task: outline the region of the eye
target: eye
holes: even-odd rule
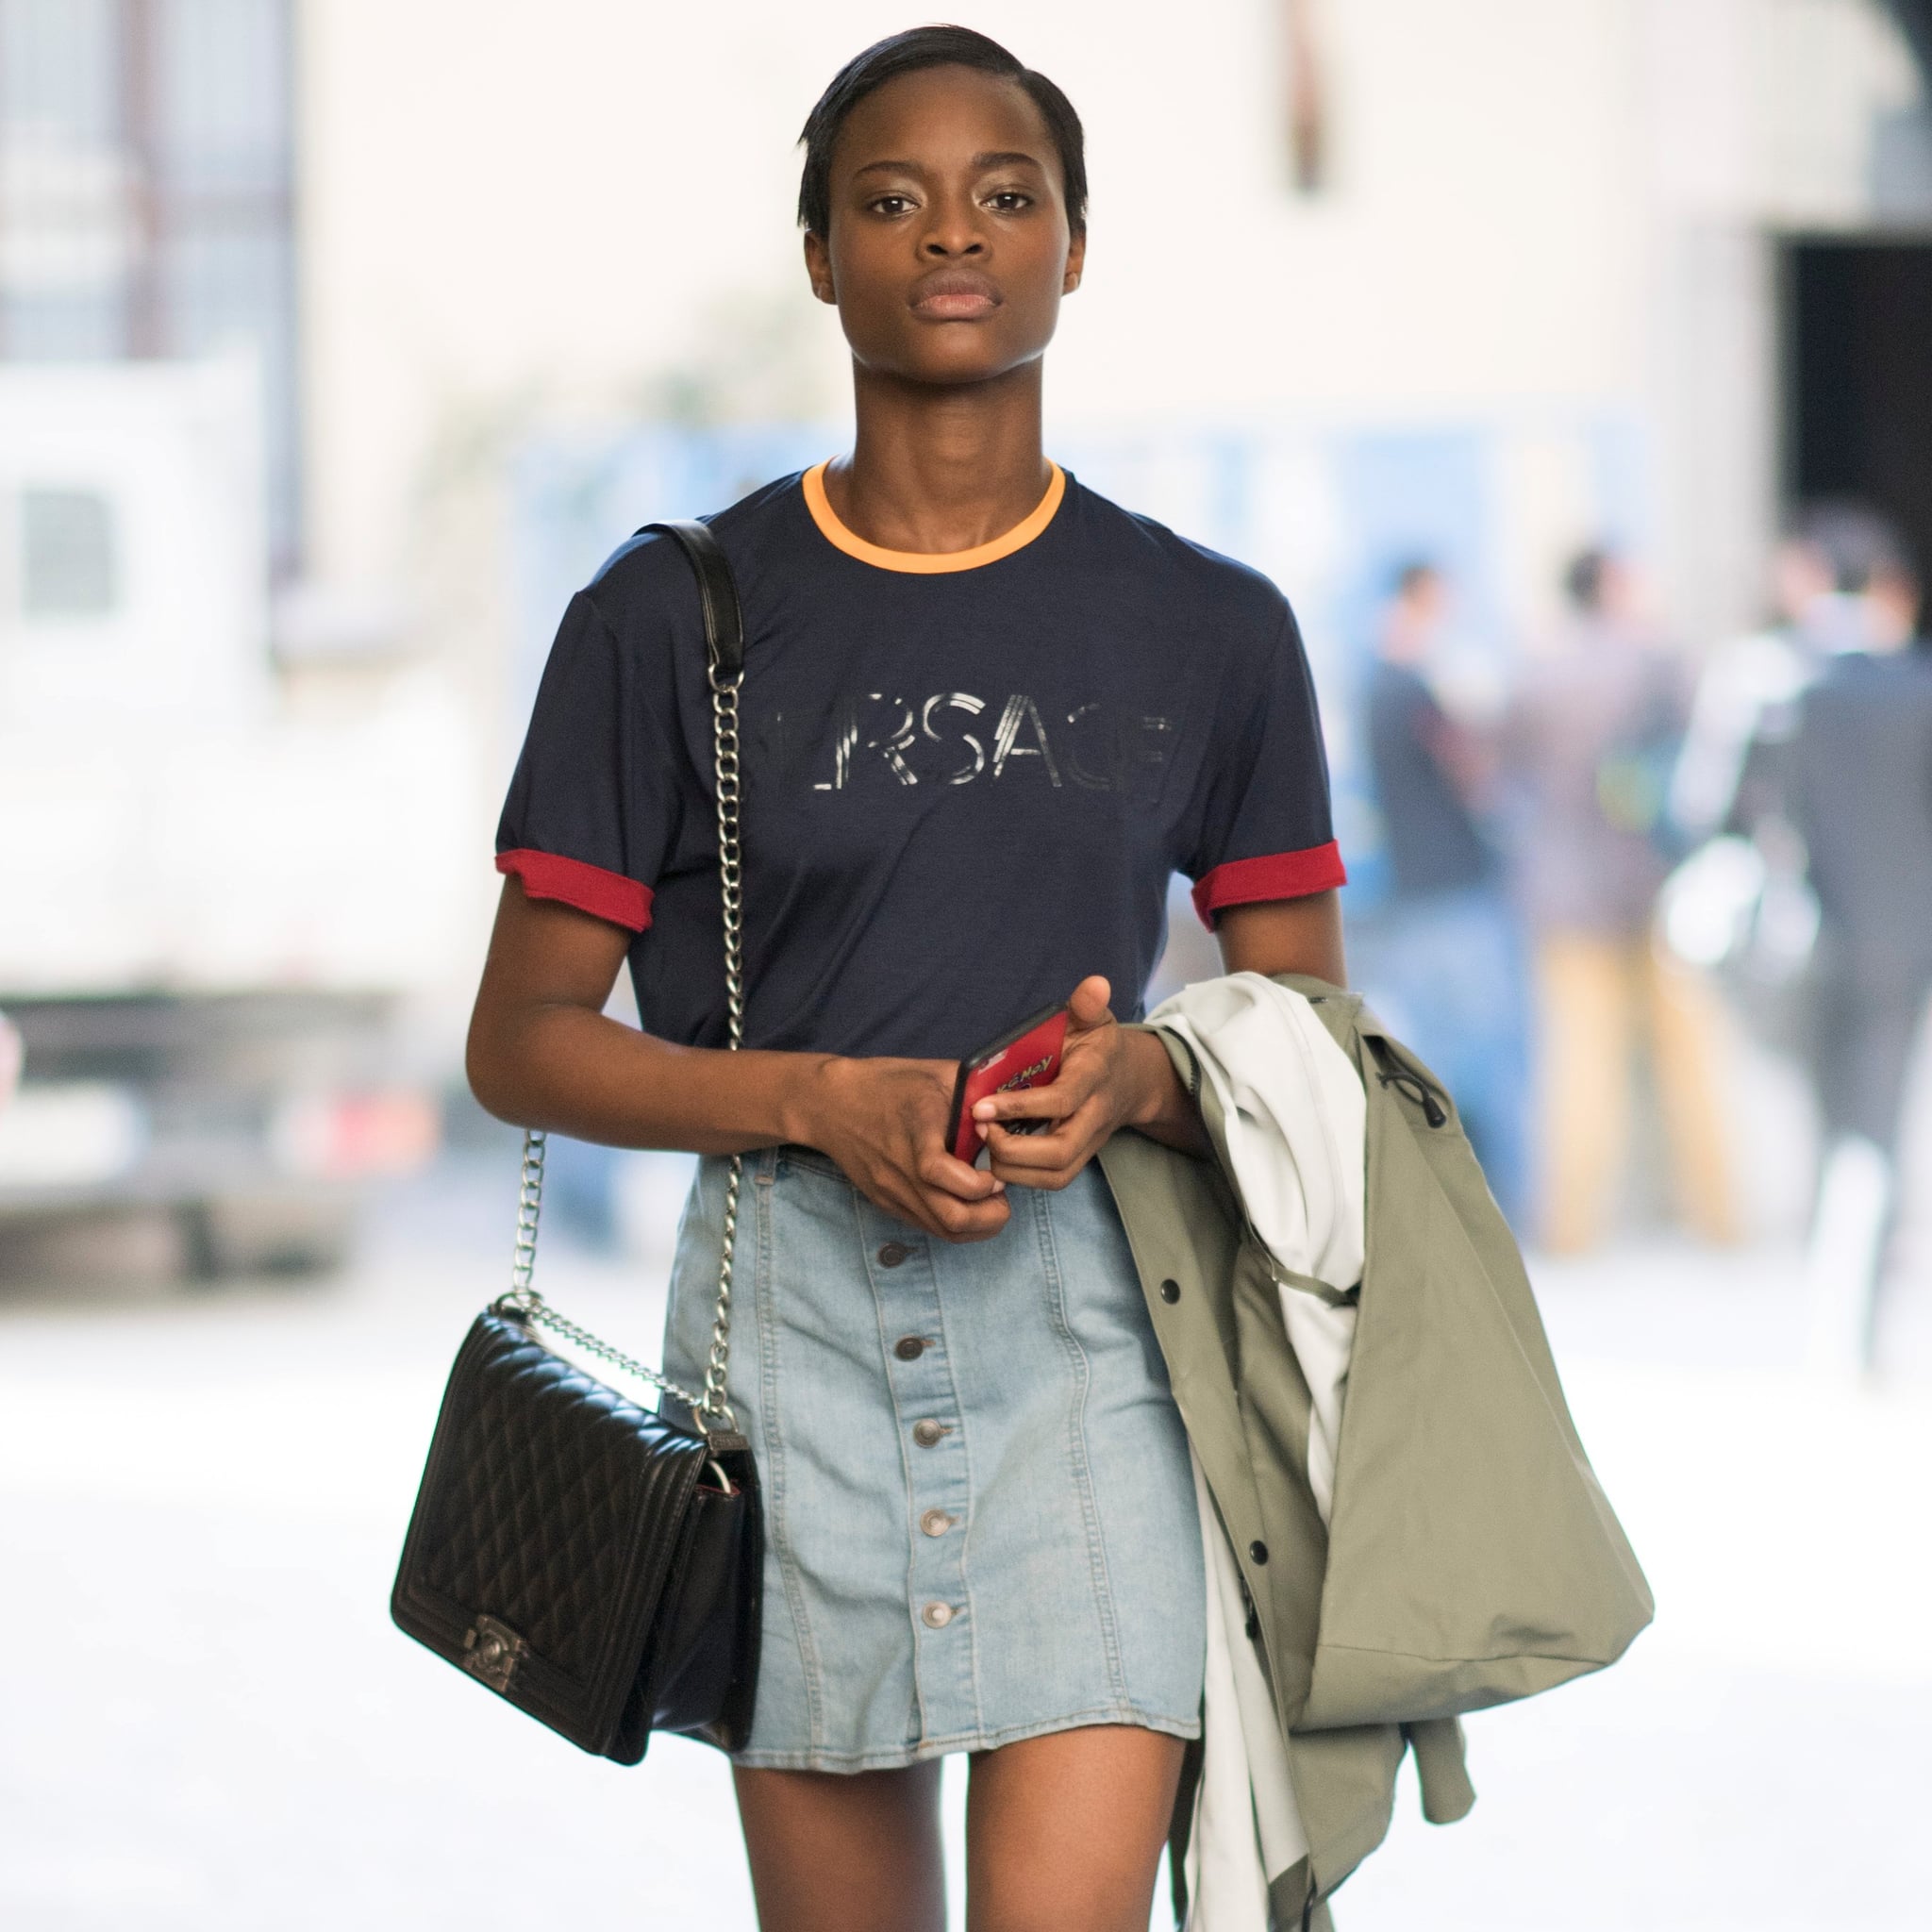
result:
[[[895,192],[877,196],[866,205],[870,209],[889,218],[900,215],[909,210],[914,206],[909,196]]]
[[[1029,194],[1018,190],[998,191],[989,197],[989,203],[996,211],[1004,213],[1017,213],[1034,205],[1034,198]]]

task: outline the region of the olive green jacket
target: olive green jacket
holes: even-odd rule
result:
[[[1326,1898],[1386,1834],[1404,1750],[1415,1751],[1425,1817],[1438,1824],[1460,1819],[1473,1804],[1457,1715],[1537,1691],[1615,1660],[1653,1613],[1648,1587],[1590,1467],[1571,1420],[1516,1244],[1489,1193],[1449,1097],[1426,1068],[1389,1035],[1358,997],[1314,980],[1285,974],[1277,983],[1306,995],[1363,1078],[1368,1098],[1366,1254],[1327,1528],[1307,1479],[1311,1399],[1284,1326],[1274,1264],[1251,1229],[1228,1179],[1224,1123],[1185,1041],[1161,1035],[1199,1104],[1217,1159],[1194,1158],[1131,1133],[1115,1137],[1100,1157],[1124,1224],[1180,1412],[1241,1568],[1310,1852],[1270,1888],[1277,1925],[1321,1925]]]

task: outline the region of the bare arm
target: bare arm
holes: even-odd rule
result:
[[[1347,984],[1340,895],[1332,890],[1296,899],[1230,907],[1221,913],[1216,936],[1227,972],[1256,972],[1263,974],[1296,974],[1321,978],[1340,988]]]
[[[997,1097],[975,1109],[993,1153],[990,1174],[955,1160],[942,1145],[954,1070],[950,1061],[682,1048],[607,1018],[602,1011],[628,948],[624,929],[554,902],[531,900],[515,878],[506,881],[470,1030],[467,1061],[473,1091],[496,1117],[608,1144],[724,1154],[790,1141],[820,1148],[877,1205],[945,1240],[986,1239],[1006,1224],[1005,1183],[1064,1188],[1113,1133],[1127,1125],[1189,1152],[1204,1147],[1198,1116],[1158,1040],[1119,1027],[1108,1009],[1108,981],[1091,976],[1076,988],[1064,1072],[1052,1087]],[[1306,974],[1344,984],[1341,914],[1335,892],[1228,908],[1221,916],[1218,938],[1227,970]],[[997,1123],[1028,1114],[1057,1122],[1037,1137],[1007,1133]]]
[[[612,1145],[723,1154],[794,1141],[825,1151],[868,1196],[900,1218],[951,1240],[977,1239],[997,1232],[1008,1216],[999,1182],[946,1155],[942,1143],[953,1074],[951,1062],[752,1051],[736,1054],[677,1046],[605,1017],[602,1010],[627,952],[625,929],[555,902],[529,899],[514,877],[506,881],[470,1028],[466,1063],[472,1087],[482,1106],[501,1119]]]

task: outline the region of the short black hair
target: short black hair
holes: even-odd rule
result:
[[[1790,534],[1810,546],[1824,558],[1840,593],[1862,595],[1875,580],[1893,579],[1917,584],[1918,577],[1911,553],[1892,521],[1864,503],[1843,500],[1825,500],[1807,504],[1797,516]]]
[[[1066,94],[1048,77],[1029,69],[1002,45],[984,35],[958,25],[937,25],[909,29],[876,42],[847,62],[834,77],[809,113],[799,140],[806,150],[798,203],[798,222],[807,231],[825,237],[830,224],[830,172],[833,145],[847,118],[861,101],[891,80],[908,74],[940,66],[964,66],[1018,83],[1041,111],[1058,155],[1071,229],[1077,232],[1085,228],[1088,196],[1083,127]]]
[[[1430,557],[1413,556],[1403,560],[1391,572],[1389,582],[1391,596],[1406,599],[1428,583],[1441,580],[1442,574],[1439,565]]]
[[[1580,611],[1592,614],[1600,609],[1605,591],[1605,581],[1614,560],[1612,553],[1603,546],[1591,546],[1576,553],[1566,566],[1563,575],[1563,587],[1572,605]]]

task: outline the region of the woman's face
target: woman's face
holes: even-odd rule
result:
[[[829,237],[806,236],[807,263],[815,294],[837,307],[856,361],[870,370],[921,383],[954,386],[986,381],[1039,358],[1054,333],[1061,296],[1079,284],[1085,235],[1071,233],[1059,159],[1041,114],[1018,84],[971,69],[948,66],[901,75],[860,102],[841,129],[831,157]]]

